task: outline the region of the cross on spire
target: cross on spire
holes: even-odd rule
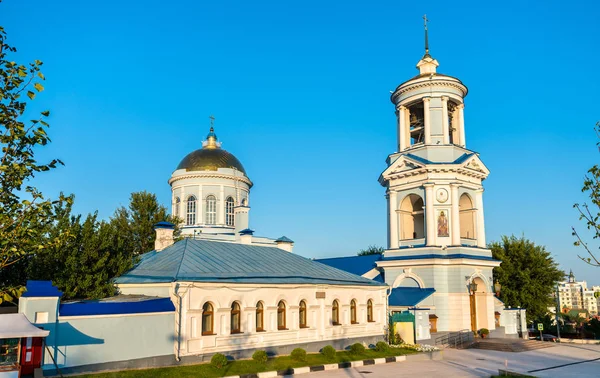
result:
[[[422,17],[424,21],[425,41],[425,56],[427,56],[429,55],[428,36],[428,28],[427,24],[429,20],[428,19],[425,13],[423,17]]]
[[[212,133],[214,130],[214,121],[215,119],[214,115],[211,115],[209,116],[211,129],[210,130]]]

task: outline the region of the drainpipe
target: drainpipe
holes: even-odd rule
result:
[[[177,298],[178,306],[177,305],[178,319],[177,345],[176,354],[176,361],[179,362],[181,361],[180,354],[181,345],[182,317],[183,298],[187,292],[188,287],[184,287],[184,291],[180,293],[179,289],[182,287],[179,283],[175,285],[175,290],[174,292]]]

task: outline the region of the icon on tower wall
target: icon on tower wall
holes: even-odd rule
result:
[[[445,210],[442,210],[438,212],[437,225],[437,230],[438,228],[437,235],[439,237],[448,237],[449,235],[448,218]]]

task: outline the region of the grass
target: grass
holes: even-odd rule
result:
[[[300,367],[345,362],[368,359],[380,358],[420,353],[413,350],[398,348],[390,348],[389,352],[378,352],[374,350],[367,350],[362,354],[354,355],[344,351],[337,352],[334,360],[329,360],[319,353],[307,354],[306,361],[297,361],[293,360],[288,356],[277,357],[269,359],[266,364],[261,364],[251,360],[244,360],[232,361],[226,366],[221,369],[216,368],[207,363],[194,365],[138,370],[133,370],[85,375],[79,377],[100,378],[125,378],[168,377],[180,378],[189,377],[208,378],[257,373],[260,372],[277,370],[277,371]]]

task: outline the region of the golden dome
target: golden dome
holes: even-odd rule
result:
[[[232,154],[221,148],[216,136],[212,127],[211,128],[207,138],[203,143],[203,147],[188,154],[180,163],[176,169],[184,169],[187,171],[216,171],[220,168],[227,168],[236,169],[246,175],[245,169],[239,160]]]

